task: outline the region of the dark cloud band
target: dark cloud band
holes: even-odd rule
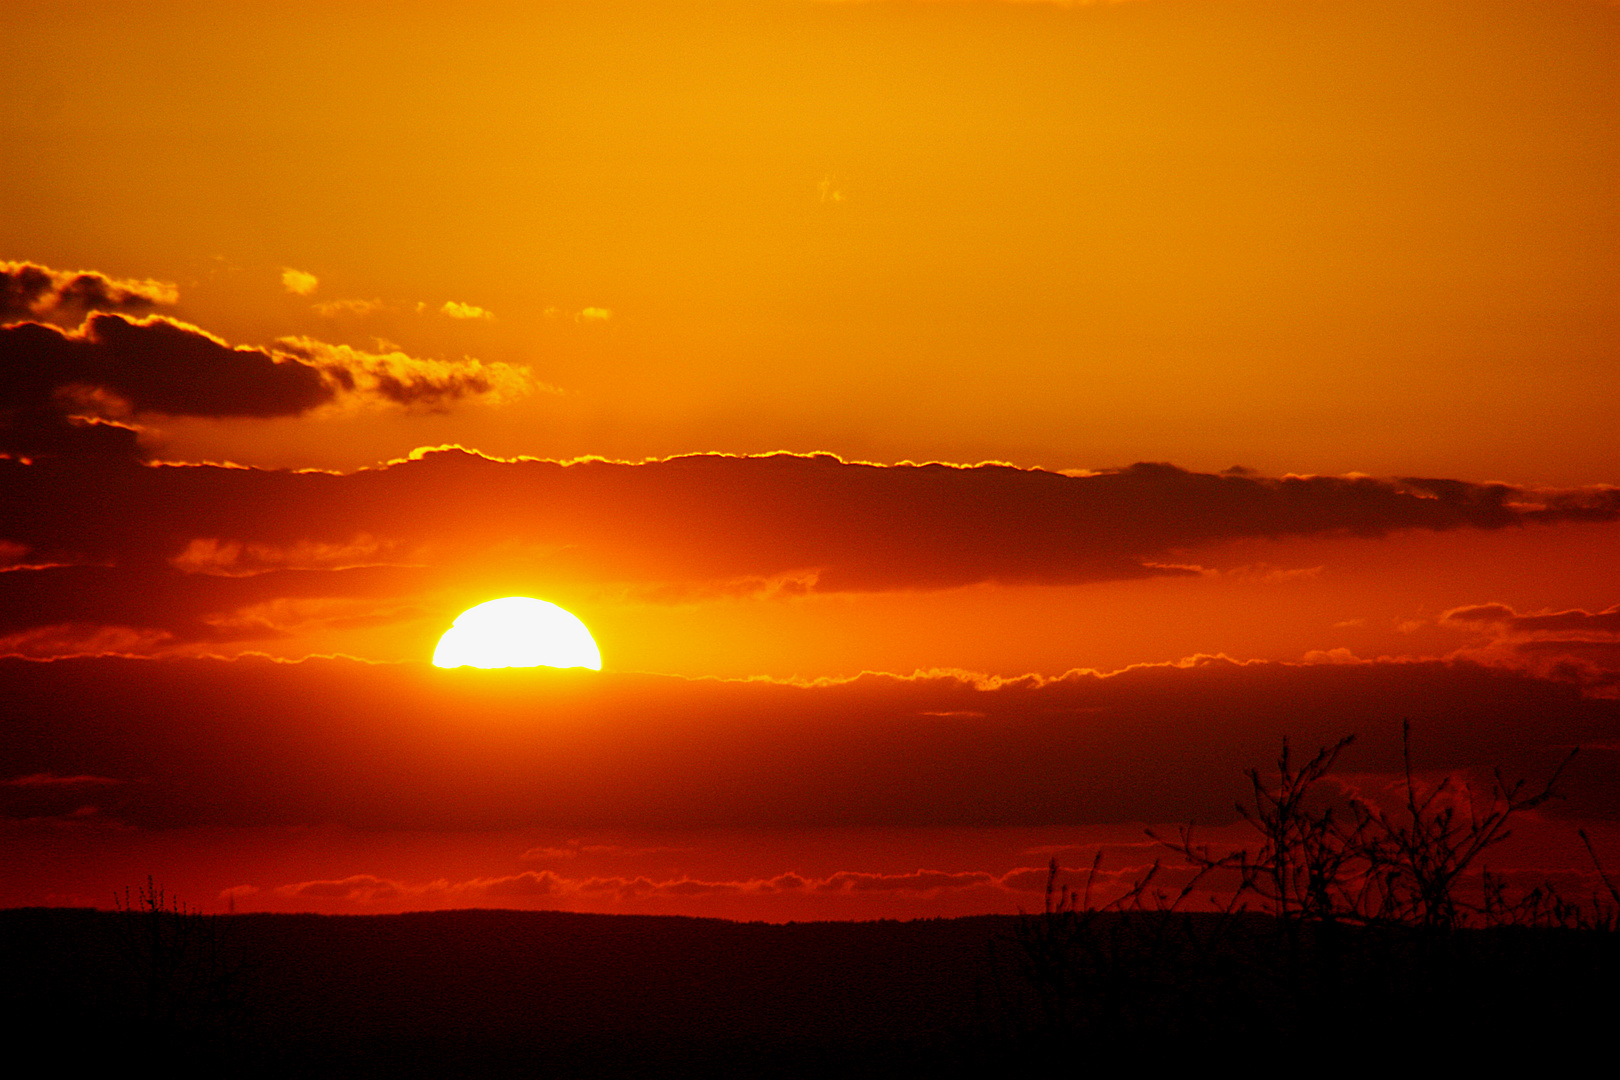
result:
[[[1199,545],[1243,538],[1348,534],[1375,538],[1403,530],[1497,529],[1568,521],[1613,521],[1620,517],[1620,489],[1534,492],[1505,485],[1324,476],[1272,478],[1196,473],[1157,463],[1080,476],[992,465],[855,465],[827,455],[691,456],[643,463],[502,461],[449,450],[346,475],[193,466],[101,469],[0,461],[0,501],[7,542],[28,561],[210,568],[235,575],[283,568],[299,549],[355,547],[360,537],[394,561],[536,585],[578,582],[692,588],[794,577],[800,587],[828,591],[948,588],[976,583],[1069,584],[1188,572],[1175,553]]]
[[[753,591],[865,591],[950,588],[984,582],[1060,585],[1189,573],[1174,553],[1231,539],[1345,533],[1375,538],[1399,530],[1495,529],[1620,517],[1620,492],[1607,488],[1555,493],[1459,482],[1199,474],[1160,464],[1080,476],[998,466],[873,466],[824,456],[693,456],[646,463],[499,461],[452,450],[347,475],[211,467],[0,460],[0,551],[16,568],[0,577],[0,650],[45,656],[80,651],[71,641],[106,642],[102,627],[173,645],[271,639],[287,630],[242,612],[280,600],[352,599],[342,617],[381,619],[419,607],[424,590],[486,591],[485,596],[589,588],[626,589],[652,600]],[[1501,619],[1522,629],[1596,629],[1613,623],[1614,613],[1529,616],[1483,608],[1451,612],[1454,625]]]
[[[1620,736],[1620,701],[1587,699],[1569,686],[1460,662],[1301,666],[1226,661],[983,683],[961,677],[875,677],[810,685],[549,671],[444,671],[421,664],[372,665],[354,661],[157,661],[87,659],[49,662],[0,660],[0,690],[9,706],[0,777],[97,777],[130,782],[0,787],[12,816],[83,812],[145,826],[345,824],[364,828],[554,827],[981,826],[1231,820],[1246,766],[1272,759],[1284,735],[1302,751],[1360,734],[1339,765],[1345,774],[1400,771],[1400,720],[1413,720],[1418,770],[1503,769],[1507,777],[1544,775],[1571,744],[1613,745]],[[1620,816],[1614,755],[1593,752],[1576,759],[1559,813]],[[849,889],[909,887],[907,882],[851,879]]]

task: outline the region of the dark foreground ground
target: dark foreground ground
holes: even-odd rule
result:
[[[1464,932],[1437,939],[1359,931],[1290,939],[1267,919],[1141,915],[1100,917],[1089,922],[991,917],[923,921],[770,925],[681,918],[473,910],[370,917],[247,915],[214,918],[59,909],[0,910],[1,1003],[11,1060],[29,1060],[32,1046],[61,1068],[153,1066],[169,1073],[286,1076],[947,1076],[1090,1070],[1104,1060],[1222,1062],[1250,1070],[1284,1052],[1296,1068],[1322,1067],[1356,1055],[1388,1065],[1417,1058],[1490,1063],[1520,1051],[1557,1063],[1583,1048],[1610,1049],[1619,1023],[1620,935],[1554,930]]]

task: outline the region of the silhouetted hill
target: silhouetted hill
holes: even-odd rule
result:
[[[245,915],[192,919],[197,933],[176,935],[187,916],[60,909],[0,910],[6,1018],[15,1023],[14,1056],[37,1044],[54,1061],[127,1068],[138,1062],[239,1075],[336,1076],[950,1076],[1021,1069],[1054,1056],[1183,1052],[1208,1061],[1211,1049],[1375,1041],[1462,1058],[1542,1044],[1561,1053],[1606,1036],[1615,1006],[1616,935],[1548,930],[1463,932],[1443,944],[1347,931],[1329,954],[1313,943],[1305,966],[1291,969],[1269,919],[1105,914],[1046,975],[1031,967],[1030,935],[1042,920],[997,916],[905,922],[745,924],[710,919],[477,910],[381,916]]]
[[[478,910],[381,916],[247,915],[217,918],[221,948],[245,973],[239,992],[247,1013],[237,1018],[231,1001],[197,1020],[203,1039],[249,1056],[261,1071],[332,1075],[437,1075],[507,1070],[562,1077],[668,1074],[848,1075],[851,1069],[935,1060],[942,1066],[967,1054],[976,1019],[975,993],[991,974],[990,942],[1009,925],[1005,918],[863,923],[746,924],[706,919]],[[141,1029],[153,994],[129,956],[121,931],[139,917],[80,910],[0,911],[11,1016],[34,1015],[22,1028],[39,1033],[62,1022],[120,1034],[113,1045],[133,1047],[163,1034]]]

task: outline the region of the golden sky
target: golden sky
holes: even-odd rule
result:
[[[157,864],[198,898],[365,911],[525,896],[533,904],[794,917],[1012,909],[1056,830],[1116,829],[1216,812],[1283,736],[1379,735],[1357,768],[1385,772],[1402,714],[1435,730],[1433,769],[1538,766],[1562,743],[1614,744],[1620,724],[1620,7],[1600,2],[811,2],[371,4],[55,3],[9,14],[0,49],[0,610],[0,679],[32,704],[0,764],[4,842],[49,866],[0,902],[91,902]],[[513,593],[554,600],[585,620],[602,649],[596,682],[490,681],[425,668],[437,638],[466,606]],[[1608,829],[1610,761],[1588,752],[1569,814]],[[226,735],[195,711],[244,696],[267,704]],[[588,830],[687,830],[680,844],[590,840]],[[398,722],[397,771],[364,765],[390,744],[381,717]],[[258,772],[223,769],[247,731]],[[508,796],[543,781],[571,794],[537,802]],[[944,846],[934,865],[910,843],[932,827]],[[705,909],[695,880],[739,884]],[[607,813],[631,778],[649,802]],[[516,685],[538,727],[513,734]],[[403,838],[392,855],[344,830]],[[285,837],[324,828],[321,855]],[[431,891],[437,879],[517,883]]]

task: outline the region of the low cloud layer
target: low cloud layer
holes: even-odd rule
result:
[[[1592,693],[1620,698],[1620,605],[1596,613],[1577,609],[1552,612],[1521,614],[1508,605],[1495,603],[1454,608],[1443,615],[1442,625],[1483,635],[1484,642],[1467,647],[1459,653],[1486,662],[1504,663],[1525,668],[1544,676],[1582,683]]]
[[[767,878],[711,880],[689,877],[569,877],[546,871],[458,880],[408,881],[361,873],[338,879],[304,881],[272,888],[270,900],[286,899],[319,905],[336,902],[355,907],[428,909],[461,907],[550,905],[612,902],[622,904],[661,898],[683,900],[702,897],[765,898],[887,893],[935,895],[944,892],[975,890],[992,894],[997,907],[1043,890],[1047,871],[1036,868],[1019,868],[1004,874],[975,871],[950,872],[922,870],[899,875],[844,870],[815,879],[788,872]],[[255,887],[236,891],[239,900],[262,902]]]
[[[1597,639],[1620,638],[1620,604],[1597,614],[1578,609],[1540,614],[1519,614],[1511,607],[1501,604],[1487,604],[1454,609],[1444,614],[1444,621],[1456,624],[1476,624],[1495,627],[1516,635],[1567,635]]]
[[[710,828],[1072,825],[1164,821],[1231,822],[1246,767],[1273,759],[1284,736],[1303,751],[1359,734],[1339,764],[1345,775],[1399,772],[1401,720],[1412,720],[1418,770],[1545,777],[1572,745],[1588,745],[1567,774],[1569,799],[1551,811],[1582,817],[1620,818],[1620,760],[1601,749],[1620,743],[1620,701],[1587,699],[1566,685],[1464,663],[1392,663],[1304,666],[1223,661],[1132,669],[1116,675],[985,681],[948,674],[902,678],[878,675],[809,685],[549,671],[483,672],[330,660],[302,662],[87,660],[0,661],[0,684],[12,716],[0,758],[0,778],[98,777],[123,783],[0,786],[10,816],[79,816],[151,827],[339,824],[359,828]],[[853,890],[944,886],[949,883],[850,878],[838,886]]]

